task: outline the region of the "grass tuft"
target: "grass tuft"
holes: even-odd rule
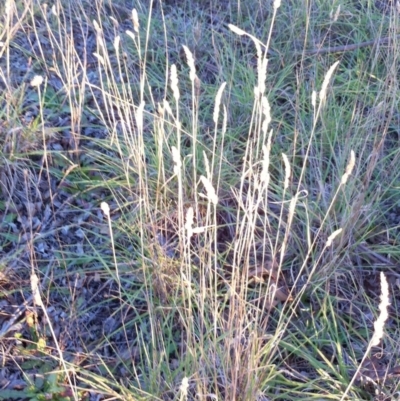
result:
[[[278,1],[136,2],[134,9],[128,1],[56,0],[51,7],[34,1],[9,0],[0,6],[0,141],[0,294],[1,388],[0,399],[119,400],[367,400],[390,399],[398,392],[398,264],[400,175],[397,167],[399,156],[398,12],[394,6],[380,7],[380,2],[332,4],[318,1],[305,5]]]

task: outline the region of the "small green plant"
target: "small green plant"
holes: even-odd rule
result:
[[[0,394],[0,400],[16,400],[43,401],[70,401],[74,399],[73,394],[64,385],[60,384],[63,376],[58,373],[49,373],[44,375],[36,375],[35,379],[23,390],[19,391],[15,390],[2,390]]]
[[[48,400],[59,401],[70,401],[73,399],[70,391],[64,386],[60,384],[62,379],[62,375],[55,373],[50,373],[41,378],[36,377],[35,381],[32,385],[28,387],[27,392],[27,397],[32,401],[44,401]]]

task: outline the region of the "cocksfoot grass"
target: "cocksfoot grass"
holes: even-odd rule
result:
[[[57,0],[52,5],[34,1],[9,0],[0,7],[1,163],[0,230],[1,340],[0,399],[109,400],[390,400],[399,390],[397,301],[399,284],[399,162],[398,8],[378,2],[304,3],[244,1],[153,2]]]

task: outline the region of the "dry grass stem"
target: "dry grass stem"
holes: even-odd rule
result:
[[[291,175],[291,171],[290,164],[288,158],[286,154],[282,153],[282,157],[284,162],[285,170],[284,191],[285,190],[289,187],[289,182]]]

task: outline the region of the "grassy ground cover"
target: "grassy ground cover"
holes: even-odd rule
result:
[[[392,2],[366,1],[325,2],[240,0],[157,1],[57,0],[47,3],[31,0],[8,0],[0,5],[0,345],[0,400],[393,400],[399,392],[399,319],[397,311],[400,300],[400,216],[399,7]]]

